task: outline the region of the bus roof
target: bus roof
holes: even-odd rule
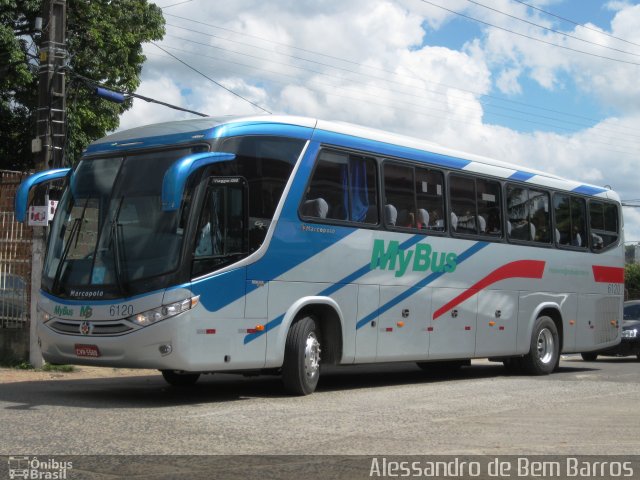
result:
[[[446,158],[457,161],[455,168],[466,171],[490,175],[559,189],[608,198],[620,201],[620,197],[613,191],[603,187],[569,180],[552,174],[489,158],[444,147],[429,141],[339,121],[327,121],[304,117],[281,115],[260,115],[256,116],[234,116],[212,117],[169,122],[147,125],[114,133],[92,143],[86,150],[87,154],[179,144],[244,133],[259,134],[263,128],[269,131],[264,133],[276,134],[280,129],[282,135],[295,128],[297,135],[309,139],[315,136],[319,138],[330,139],[333,135],[337,139],[347,140],[352,139],[363,140],[370,144],[373,152],[377,151],[376,145],[398,147],[404,151],[425,152],[433,155],[437,158]]]

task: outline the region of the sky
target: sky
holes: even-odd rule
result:
[[[421,138],[450,148],[483,155],[616,190],[623,200],[640,200],[640,0],[355,0],[158,0],[166,18],[166,35],[162,41],[144,46],[146,59],[137,93],[214,116],[270,113],[299,115],[350,122]],[[133,107],[121,117],[121,129],[194,116],[188,114],[135,99]],[[640,208],[623,208],[626,241],[640,241]]]

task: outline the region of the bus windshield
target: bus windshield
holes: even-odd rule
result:
[[[103,291],[100,297],[126,294],[128,283],[168,273],[177,267],[184,233],[179,224],[181,211],[163,211],[161,205],[161,188],[164,174],[171,164],[180,158],[194,152],[193,148],[183,148],[170,151],[141,153],[118,157],[84,159],[79,164],[60,202],[59,209],[52,226],[43,277],[43,287],[55,294],[68,294],[75,286]]]

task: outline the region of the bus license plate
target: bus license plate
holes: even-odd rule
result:
[[[96,345],[91,345],[75,344],[75,352],[78,357],[100,357],[100,351]]]

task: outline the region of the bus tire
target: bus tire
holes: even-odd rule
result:
[[[556,325],[550,317],[546,316],[541,316],[535,322],[532,334],[529,353],[522,358],[521,362],[523,370],[532,375],[546,375],[551,373],[556,367],[558,361],[560,348],[558,331]]]
[[[581,353],[581,356],[584,361],[596,361],[598,356],[598,353],[592,352],[584,352],[586,353]]]
[[[282,377],[285,389],[289,393],[296,395],[309,395],[315,391],[320,375],[320,333],[314,317],[306,316],[293,323],[288,333],[285,346],[284,360],[282,370]]]
[[[175,371],[171,370],[161,370],[162,375],[166,382],[173,386],[180,387],[192,386],[196,383],[200,376],[200,373],[179,373]]]

